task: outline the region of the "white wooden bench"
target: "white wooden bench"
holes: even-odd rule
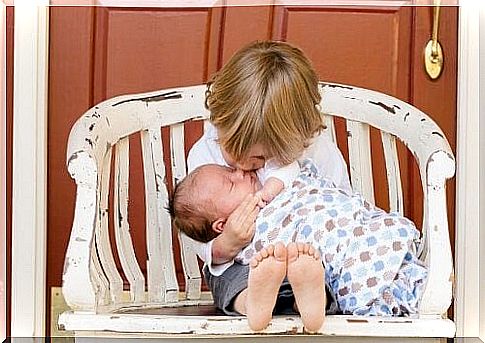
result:
[[[74,125],[69,137],[67,157],[68,170],[77,184],[77,195],[73,225],[65,260],[62,291],[70,310],[61,314],[58,323],[59,329],[75,331],[76,335],[84,336],[106,332],[112,334],[175,335],[253,335],[244,317],[231,317],[220,315],[180,315],[180,309],[194,313],[212,304],[210,294],[201,291],[201,275],[196,257],[187,239],[179,235],[181,258],[185,277],[185,292],[179,292],[174,261],[171,221],[165,207],[168,201],[160,127],[170,127],[172,183],[186,175],[184,144],[184,123],[191,121],[206,121],[209,115],[204,106],[205,84],[133,95],[121,96],[104,101],[87,111]],[[338,84],[320,83],[322,112],[326,114],[327,134],[335,140],[334,116],[345,118],[348,138],[351,181],[354,189],[360,191],[369,201],[374,201],[369,127],[373,126],[381,131],[387,174],[390,209],[403,213],[403,196],[395,138],[404,142],[416,158],[421,176],[424,196],[422,230],[423,236],[419,257],[429,266],[429,277],[419,310],[419,316],[400,318],[342,316],[328,316],[319,333],[323,335],[354,337],[454,337],[455,324],[445,316],[452,299],[453,268],[448,229],[445,186],[446,180],[454,175],[455,165],[453,154],[443,132],[427,115],[409,104],[379,92]],[[147,272],[145,277],[136,260],[128,221],[129,153],[129,136],[139,132],[141,137],[144,172],[146,212]],[[303,332],[303,326],[298,316],[276,316],[263,334],[297,334]],[[123,289],[123,282],[114,260],[108,229],[108,220],[114,220],[117,253],[129,285],[129,297]],[[110,191],[111,160],[115,149],[114,186]],[[114,207],[108,211],[108,193],[113,191]]]

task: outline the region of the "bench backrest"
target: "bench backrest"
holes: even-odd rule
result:
[[[134,95],[121,96],[104,101],[87,111],[74,125],[69,137],[67,157],[68,170],[77,183],[77,193],[75,213],[69,245],[67,250],[63,278],[63,293],[67,302],[73,309],[102,312],[125,306],[154,306],[180,302],[174,259],[170,214],[165,209],[168,202],[167,182],[174,184],[186,175],[184,124],[191,121],[207,121],[209,113],[204,106],[206,85],[199,85]],[[428,284],[421,303],[421,314],[443,314],[451,303],[452,261],[446,210],[445,180],[454,174],[455,163],[450,147],[443,133],[433,120],[414,107],[393,97],[374,91],[338,84],[320,83],[322,113],[325,113],[326,133],[335,141],[334,116],[345,118],[348,141],[351,182],[354,189],[364,195],[369,201],[374,202],[373,178],[371,157],[370,126],[380,130],[385,160],[390,210],[403,213],[403,196],[396,142],[396,138],[404,142],[417,160],[421,177],[424,197],[422,230],[423,240],[420,256],[429,266]],[[129,136],[140,132],[142,149],[145,189],[147,260],[146,280],[136,259],[128,219],[129,155]],[[196,256],[187,237],[178,234],[186,291],[182,296],[187,300],[199,300],[201,293],[201,277]],[[109,236],[108,223],[113,219],[117,253],[130,288],[130,299],[123,298],[123,281],[115,262]],[[170,127],[170,144],[171,180],[166,180],[161,133],[163,127]],[[108,211],[108,196],[111,191],[114,199],[112,213]],[[110,172],[114,172],[114,187],[110,190]],[[114,169],[112,165],[113,150],[115,155]]]

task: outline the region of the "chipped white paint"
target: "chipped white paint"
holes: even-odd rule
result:
[[[369,125],[351,120],[346,120],[349,151],[350,176],[353,189],[363,195],[366,200],[375,205],[373,181],[370,139],[370,130]]]
[[[175,274],[175,269],[172,250],[172,235],[169,215],[165,209],[168,204],[168,194],[165,182],[165,168],[163,162],[162,139],[159,127],[142,131],[141,135],[142,143],[146,201],[147,246],[148,262],[147,260],[148,278],[148,291],[149,301],[154,302],[167,302],[176,301],[178,290],[178,286]]]
[[[429,268],[426,288],[421,300],[420,307],[420,313],[445,313],[451,303],[452,293],[452,284],[454,280],[453,271],[453,261],[448,229],[445,180],[455,173],[455,165],[446,151],[436,151],[430,158],[428,165],[428,175],[425,194],[425,221],[428,229],[426,239],[423,241],[425,254],[424,259]]]
[[[399,163],[395,137],[388,133],[381,131],[381,135],[384,153],[386,168],[386,172],[389,191],[389,199],[390,211],[394,211],[404,215],[403,197],[401,180]]]
[[[123,289],[123,281],[117,269],[112,250],[109,236],[108,223],[109,218],[108,209],[108,204],[110,176],[112,156],[112,148],[110,147],[106,152],[103,161],[103,166],[101,172],[100,184],[98,184],[98,190],[99,206],[97,210],[97,216],[95,233],[96,248],[102,268],[109,284],[109,289],[111,298],[114,303],[120,302],[121,296]]]
[[[229,336],[255,334],[249,327],[246,317],[196,316],[184,316],[125,314],[100,314],[96,316],[83,312],[65,312],[60,315],[58,325],[65,330],[76,330],[79,335],[84,331],[106,331],[128,333],[153,333],[176,334],[207,335],[219,334]],[[316,335],[331,336],[384,337],[454,337],[454,324],[451,320],[438,318],[417,319],[408,317],[390,318],[369,317],[363,318],[357,318],[353,316],[326,316],[323,326]],[[295,335],[304,333],[304,326],[299,316],[275,316],[262,334],[284,334]]]
[[[75,341],[78,343],[94,343],[102,337],[104,343],[118,343],[121,337],[125,342],[136,343],[140,338],[153,339],[168,339],[172,342],[188,342],[187,335],[181,334],[151,334],[129,333],[114,333],[97,331],[95,332],[83,332],[82,335],[75,335]],[[197,343],[213,343],[215,338],[233,343],[246,343],[250,340],[257,340],[258,343],[273,343],[276,341],[280,343],[293,343],[295,340],[295,335],[255,334],[249,335],[240,335],[226,336],[222,338],[211,335],[201,337],[197,337]],[[327,337],[308,335],[300,335],[297,339],[299,343],[312,343],[321,340],[330,343],[376,343],[376,337],[338,336],[333,336]],[[443,339],[437,338],[413,338],[403,337],[398,339],[400,343],[443,343]],[[380,343],[395,343],[397,338],[389,337],[379,337],[377,341]]]
[[[205,85],[112,98],[99,104],[84,114],[74,126],[69,137],[68,154],[68,169],[78,185],[75,217],[67,253],[63,283],[63,292],[69,305],[77,311],[63,313],[59,323],[69,330],[85,331],[221,334],[235,335],[249,333],[245,319],[220,316],[209,318],[190,316],[152,316],[133,313],[114,313],[122,307],[133,310],[160,306],[194,306],[207,300],[186,300],[200,298],[200,273],[190,245],[181,237],[182,255],[187,293],[180,300],[173,261],[171,222],[165,207],[168,199],[165,176],[160,128],[170,125],[172,182],[184,177],[186,172],[183,132],[183,122],[190,120],[205,120],[210,115],[204,106]],[[452,263],[446,212],[445,180],[454,175],[454,158],[448,143],[439,127],[426,115],[412,106],[392,97],[373,91],[342,85],[321,83],[322,98],[321,113],[345,118],[354,141],[351,155],[351,169],[358,171],[353,178],[369,198],[373,196],[370,160],[369,125],[381,130],[387,169],[391,208],[402,212],[402,193],[395,138],[401,139],[417,159],[423,183],[424,207],[422,258],[429,266],[430,275],[418,317],[387,320],[380,318],[345,317],[329,316],[322,330],[323,335],[367,336],[452,337],[454,333],[454,323],[442,317],[451,302]],[[123,143],[130,134],[141,132],[146,190],[147,239],[149,252],[147,284],[149,296],[146,302],[135,300],[115,304],[107,294],[112,288],[111,280],[103,272],[106,261],[94,247],[95,237],[105,235],[107,225],[93,226],[102,207],[96,197],[109,191],[98,189],[109,186],[99,180],[111,165],[104,161],[112,146]],[[296,333],[302,330],[301,321],[293,317],[279,317],[273,321],[267,333]],[[125,219],[128,176],[116,184],[115,194],[119,191],[119,209]],[[116,168],[127,168],[128,148],[117,148],[121,158]],[[118,240],[117,244],[130,244],[128,223],[123,223],[127,240]],[[327,134],[334,135],[334,125],[328,122]],[[96,249],[110,249],[107,244],[100,244]],[[123,263],[134,264],[133,259],[127,258]],[[132,266],[125,270],[136,270],[137,266]],[[355,164],[369,164],[363,168]]]
[[[164,302],[165,298],[166,286],[162,271],[161,242],[161,228],[158,221],[157,210],[157,206],[161,205],[157,200],[157,187],[154,163],[155,158],[152,154],[152,141],[155,139],[150,139],[150,134],[154,134],[158,137],[157,144],[161,144],[160,132],[153,130],[150,132],[145,130],[141,132],[141,136],[143,157],[143,163],[145,187],[146,228],[147,260],[148,302]]]
[[[71,176],[75,179],[77,187],[76,202],[73,225],[71,232],[71,238],[68,245],[64,265],[62,292],[67,303],[71,308],[94,309],[96,300],[96,291],[98,283],[91,279],[90,264],[92,245],[91,243],[94,239],[94,234],[93,225],[96,215],[96,167],[93,161],[86,152],[79,152],[71,157],[68,163],[68,169]]]
[[[108,306],[111,302],[111,296],[109,290],[109,282],[102,268],[98,253],[96,244],[91,244],[91,253],[90,264],[89,268],[91,277],[96,280],[92,283],[96,288],[96,294],[95,301],[96,299],[95,309],[97,310],[104,306]]]
[[[114,200],[114,207],[113,216],[115,224],[115,238],[121,265],[130,285],[130,292],[131,300],[135,303],[140,303],[145,301],[145,279],[138,263],[135,253],[130,233],[130,228],[128,220],[129,175],[129,137],[124,137],[116,145],[115,157]]]
[[[196,254],[194,249],[192,248],[193,240],[189,239],[185,234],[178,232],[178,236],[181,249],[181,258],[184,274],[187,297],[189,299],[199,299],[201,294],[201,283],[202,281]],[[175,124],[170,127],[170,144],[171,152],[172,174],[172,185],[175,187],[177,183],[185,177],[187,169],[186,166],[185,151],[184,124]]]

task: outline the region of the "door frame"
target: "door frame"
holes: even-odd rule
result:
[[[481,196],[479,213],[482,213],[479,224],[480,228],[480,277],[482,281],[485,280],[485,214],[485,188],[485,68],[480,69],[479,92],[480,98],[479,111],[481,114],[482,118],[479,125],[481,134],[479,144],[481,148],[480,151],[480,192]],[[480,25],[479,32],[480,38],[479,64],[485,67],[485,6],[482,5],[480,9]],[[482,286],[480,297],[480,331],[479,336],[482,341],[485,341],[485,291]]]
[[[459,49],[458,53],[457,142],[456,207],[455,274],[456,274],[454,318],[457,328],[457,337],[478,337],[480,333],[480,312],[485,313],[484,304],[485,290],[480,287],[480,259],[484,259],[485,252],[480,244],[480,198],[477,190],[480,180],[479,158],[480,154],[479,129],[479,72],[480,49],[479,44],[479,26],[480,13],[484,7],[471,0],[466,0],[461,2],[459,13],[459,28],[458,37]],[[483,301],[477,301],[477,297]]]
[[[34,337],[45,336],[46,261],[47,175],[47,155],[48,51],[48,27],[49,0],[32,0],[16,3],[15,8],[14,42],[13,121],[12,202],[12,249],[11,302],[11,337]]]
[[[47,109],[48,35],[49,29],[47,0],[31,0],[27,6],[16,5],[15,11],[14,66],[14,112],[12,228],[12,312],[11,335],[18,337],[43,336],[45,328],[46,261],[47,209],[46,199],[47,151]],[[478,195],[465,189],[476,187],[478,180],[478,157],[479,151],[478,134],[471,134],[478,126],[478,80],[476,71],[479,66],[477,48],[473,48],[479,35],[477,9],[464,5],[459,10],[460,23],[459,28],[458,112],[457,129],[457,162],[456,269],[455,319],[458,336],[478,336],[479,314],[485,312],[483,300],[480,306],[474,297],[465,298],[464,294],[479,294],[479,284],[469,280],[478,280],[479,261],[485,253],[478,243]],[[32,259],[26,258],[25,251],[32,251]],[[34,56],[34,63],[27,56]],[[22,139],[19,139],[18,131],[22,133]],[[31,6],[34,2],[40,6]]]

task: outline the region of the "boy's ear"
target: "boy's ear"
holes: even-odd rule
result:
[[[212,223],[212,230],[219,234],[223,232],[226,220],[222,218],[220,218],[216,220]]]

